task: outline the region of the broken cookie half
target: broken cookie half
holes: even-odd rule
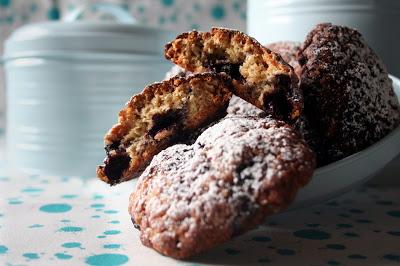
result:
[[[192,133],[225,115],[227,106],[231,97],[231,93],[229,89],[232,80],[224,74],[203,73],[192,75],[188,77],[175,77],[165,81],[147,86],[142,93],[133,96],[119,114],[118,123],[111,128],[105,137],[105,148],[107,156],[103,165],[97,167],[97,176],[102,180],[112,185],[138,177],[156,154],[171,145],[185,140]]]
[[[166,45],[165,50],[165,57],[188,71],[195,72],[223,72],[230,76],[233,80],[233,93],[277,118],[287,121],[291,121],[295,120],[300,116],[303,106],[303,100],[302,95],[298,87],[298,80],[292,67],[283,60],[281,56],[271,51],[267,48],[263,46],[254,39],[239,31],[221,28],[214,28],[209,32],[203,32],[193,31],[181,34],[174,40]]]

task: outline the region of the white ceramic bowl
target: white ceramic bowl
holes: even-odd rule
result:
[[[400,126],[399,126],[383,139],[371,146],[357,153],[336,162],[320,168],[316,170],[310,183],[300,191],[294,203],[289,209],[301,208],[328,200],[341,194],[368,180],[375,175],[400,153]],[[398,98],[400,99],[400,80],[393,76],[389,76],[393,81],[394,88]]]

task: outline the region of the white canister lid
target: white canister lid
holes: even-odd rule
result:
[[[155,55],[160,55],[164,52],[163,48],[166,42],[172,39],[176,34],[170,31],[136,24],[133,18],[131,18],[128,12],[117,6],[108,4],[96,4],[97,8],[101,8],[115,16],[118,22],[92,22],[76,21],[80,14],[86,7],[74,11],[68,15],[61,22],[49,22],[32,24],[24,26],[18,29],[5,41],[4,60],[29,56],[42,56],[47,54],[76,52],[91,53],[105,53],[128,54]]]

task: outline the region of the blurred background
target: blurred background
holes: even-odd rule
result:
[[[174,30],[178,32],[193,29],[199,29],[204,30],[210,28],[211,25],[230,27],[244,30],[246,25],[246,0],[206,0],[198,1],[176,0],[114,0],[104,1],[88,0],[84,1],[80,0],[0,0],[0,54],[3,54],[4,42],[9,36],[13,30],[30,23],[59,20],[69,12],[82,5],[99,2],[113,3],[122,7],[134,16],[140,23],[151,26]],[[5,98],[4,69],[0,65],[0,128],[4,128],[5,118],[4,114],[5,110]],[[82,15],[82,19],[99,20],[112,20],[112,17],[98,11],[95,7],[86,12]]]

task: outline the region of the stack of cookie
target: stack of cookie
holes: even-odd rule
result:
[[[120,113],[118,122],[105,136],[107,159],[97,169],[97,177],[112,185],[138,177],[136,188],[130,198],[129,210],[135,227],[139,229],[142,243],[165,255],[177,258],[187,258],[217,245],[262,223],[268,215],[281,211],[292,202],[299,188],[307,184],[311,177],[317,162],[322,165],[354,153],[377,141],[399,124],[400,108],[384,65],[355,30],[329,24],[320,24],[310,33],[303,44],[286,42],[263,46],[251,37],[234,30],[214,28],[209,32],[194,31],[182,34],[165,46],[165,57],[180,67],[168,80],[147,86],[143,92],[132,97]]]

